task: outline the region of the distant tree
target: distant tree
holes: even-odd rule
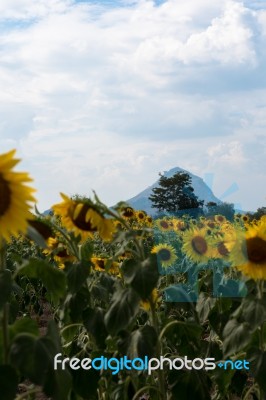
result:
[[[189,214],[195,216],[202,213],[203,201],[198,199],[198,197],[194,194],[194,190],[191,184],[191,178],[188,173],[182,172],[178,172],[172,176],[168,178],[160,173],[159,186],[151,190],[154,192],[150,195],[149,199],[152,203],[152,207],[158,209],[159,213],[165,211],[169,213],[176,214]]]
[[[229,221],[233,221],[235,212],[234,208],[234,204],[224,202],[220,204],[218,204],[214,202],[208,202],[206,205],[205,215],[208,216],[218,215],[222,215],[226,217]]]
[[[259,220],[262,216],[266,215],[266,207],[261,207],[259,208],[258,208],[256,212],[250,215],[252,220],[253,219]]]

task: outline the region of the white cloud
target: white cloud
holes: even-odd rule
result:
[[[156,179],[159,171],[178,165],[199,174],[207,168],[216,169],[220,180],[227,184],[222,175],[222,168],[229,165],[238,175],[240,166],[247,171],[253,155],[246,148],[252,134],[264,135],[266,98],[264,73],[266,60],[263,44],[265,32],[265,11],[250,9],[248,5],[236,0],[214,2],[213,0],[169,0],[157,7],[153,1],[130,1],[122,7],[113,7],[87,2],[77,3],[67,0],[39,1],[27,0],[2,0],[0,4],[0,18],[2,22],[0,34],[0,103],[1,107],[0,142],[4,149],[17,144],[26,160],[25,165],[34,171],[42,204],[50,205],[59,190],[82,192],[93,188],[98,189],[108,203],[132,196]]]

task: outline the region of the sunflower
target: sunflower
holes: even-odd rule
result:
[[[160,262],[161,266],[166,268],[172,265],[173,265],[177,258],[176,253],[174,247],[168,244],[161,244],[154,246],[151,251],[151,253],[158,255],[157,256],[158,261]]]
[[[109,260],[105,258],[97,257],[92,257],[91,260],[92,261],[94,270],[103,272],[107,272],[111,274],[120,276],[120,271],[119,266],[120,268],[120,263],[118,262]]]
[[[205,221],[205,225],[207,228],[212,230],[216,228],[216,222],[215,224],[214,220],[210,219],[208,219]]]
[[[146,215],[145,211],[139,210],[135,212],[135,215],[139,223],[140,222],[144,222],[145,220]]]
[[[224,235],[220,234],[214,236],[211,241],[210,241],[213,246],[213,252],[212,256],[215,258],[220,258],[226,260],[228,260],[229,254],[229,249],[227,245],[226,238],[227,236],[224,237]]]
[[[222,224],[226,221],[226,219],[223,215],[219,214],[217,215],[215,215],[214,218],[217,223]]]
[[[145,224],[150,227],[151,225],[152,227],[153,220],[151,216],[147,215],[145,219]]]
[[[191,259],[196,262],[208,262],[209,258],[213,256],[213,251],[210,243],[210,239],[205,229],[200,229],[194,228],[196,229],[191,229],[185,232],[183,236],[183,242],[182,251]]]
[[[186,222],[181,219],[174,219],[173,221],[174,229],[176,232],[181,233],[182,233],[187,229],[188,225]]]
[[[98,232],[102,239],[108,241],[112,239],[112,235],[115,229],[112,219],[106,219],[90,202],[85,199],[77,199],[73,200],[64,194],[60,193],[64,201],[52,207],[56,215],[62,216],[61,217],[63,225],[69,230],[73,231],[76,236],[80,235],[83,241],[89,237],[93,237],[93,233]]]
[[[135,215],[134,209],[131,207],[126,207],[122,208],[121,212],[122,216],[126,219],[130,219],[134,217]]]
[[[65,262],[70,261],[75,261],[75,257],[69,253],[69,252],[64,243],[62,243],[58,237],[49,237],[47,241],[47,248],[43,250],[43,253],[47,255],[52,255],[54,260],[58,263],[59,263],[58,267],[60,268],[61,263],[63,266]]]
[[[255,280],[261,279],[266,280],[266,232],[259,226],[257,227],[249,227],[246,232],[240,231],[230,252],[230,260],[232,264],[246,276]]]
[[[241,216],[241,220],[245,223],[248,223],[250,219],[249,216],[244,214],[244,215]]]
[[[0,200],[0,237],[8,241],[9,241],[12,235],[16,236],[20,233],[25,233],[28,225],[28,220],[31,216],[29,203],[35,202],[35,198],[31,195],[35,191],[24,183],[32,181],[32,180],[27,173],[15,172],[11,169],[21,160],[13,158],[16,150],[12,150],[8,152],[0,155],[0,191],[1,195]]]
[[[165,219],[157,219],[155,222],[157,227],[162,231],[168,231],[172,229],[172,227],[170,223]]]

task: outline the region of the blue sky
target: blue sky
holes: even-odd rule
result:
[[[59,192],[90,195],[93,188],[107,205],[132,197],[155,181],[159,172],[178,166],[202,177],[213,176],[213,192],[219,197],[232,185],[236,189],[223,199],[238,204],[245,210],[254,210],[266,203],[265,187],[266,153],[265,149],[266,107],[266,12],[265,1],[211,0],[169,0],[161,1],[135,0],[103,1],[43,0],[0,0],[0,152],[16,147],[24,169],[30,172],[37,190],[38,205],[41,211],[59,200]]]

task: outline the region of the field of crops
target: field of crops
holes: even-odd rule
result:
[[[0,155],[0,308],[1,312],[0,345],[0,398],[4,400],[39,399],[50,398],[56,400],[195,400],[266,399],[266,287],[266,216],[254,219],[244,215],[236,215],[230,222],[222,215],[191,217],[187,214],[180,216],[170,215],[152,218],[143,211],[134,209],[122,202],[109,209],[96,195],[91,199],[76,195],[72,197],[61,193],[62,201],[52,206],[50,215],[41,215],[33,206],[36,201],[29,174],[13,170],[18,161],[14,151]]]

